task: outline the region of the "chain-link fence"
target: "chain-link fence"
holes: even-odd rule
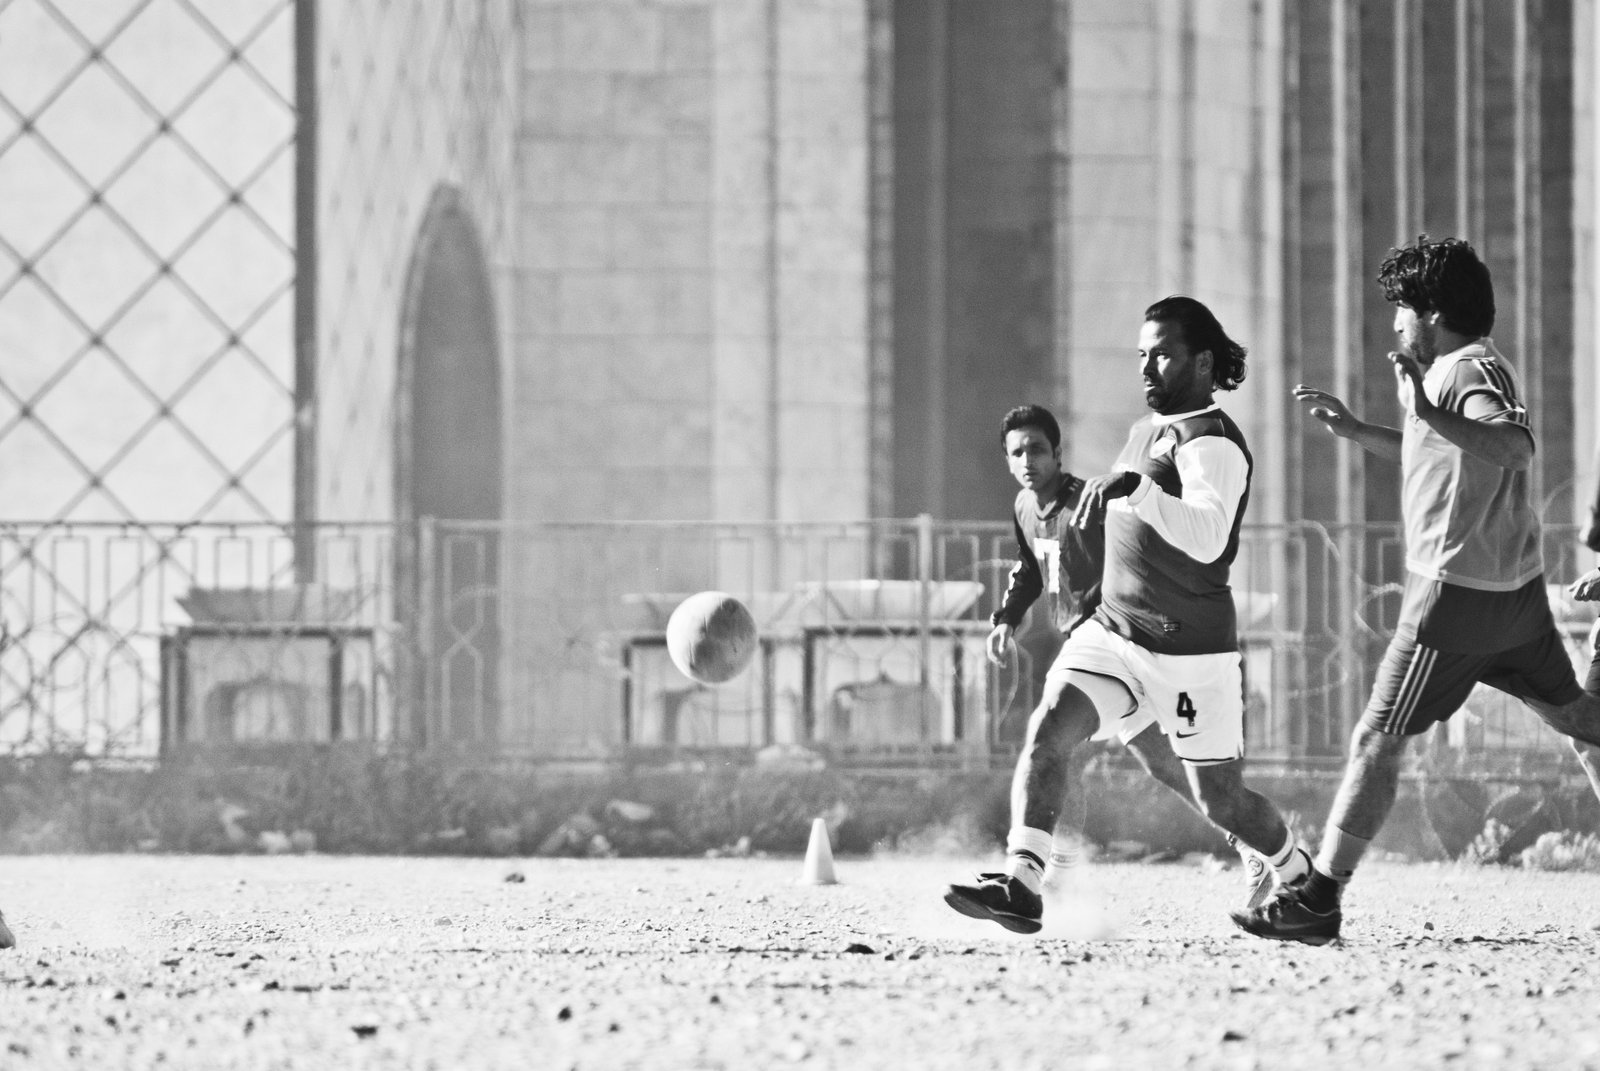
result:
[[[295,163],[294,0],[252,0],[215,4],[143,0],[87,4],[42,0],[0,0],[0,445],[8,459],[1,481],[8,516],[80,521],[164,517],[251,522],[288,514],[293,460],[293,324],[296,265],[294,194]]]
[[[1032,619],[1007,666],[989,664],[984,643],[1015,552],[1009,526],[920,519],[833,524],[604,523],[531,525],[425,521],[412,531],[377,525],[316,525],[316,585],[296,584],[294,529],[272,525],[0,524],[0,601],[6,636],[0,659],[0,747],[20,752],[79,748],[91,756],[151,755],[178,747],[345,741],[439,745],[523,757],[612,759],[794,744],[884,765],[1004,764],[1016,747],[1060,638]],[[1259,763],[1337,761],[1399,610],[1399,532],[1388,526],[1333,528],[1305,524],[1246,527],[1233,577],[1241,631],[1251,756]],[[680,674],[666,653],[665,622],[685,595],[708,588],[731,592],[751,607],[760,631],[760,650],[750,669],[725,685],[701,685]],[[1514,701],[1483,687],[1434,741],[1458,762],[1506,770],[1561,762],[1563,743]],[[1552,603],[1581,672],[1594,608],[1566,601],[1560,586],[1580,571],[1571,530],[1553,527],[1546,536]]]

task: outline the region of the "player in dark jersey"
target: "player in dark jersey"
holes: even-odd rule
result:
[[[1589,507],[1589,518],[1580,530],[1579,540],[1589,549],[1600,553],[1600,478],[1597,478],[1594,498]],[[1587,601],[1600,600],[1600,567],[1592,568],[1569,587],[1568,592],[1572,597]],[[1600,657],[1591,662],[1589,677],[1584,686],[1585,690],[1592,693],[1600,693]],[[1600,619],[1590,635],[1591,648],[1600,656]],[[1596,457],[1596,467],[1600,470],[1600,456]],[[1595,787],[1600,794],[1600,783]]]
[[[1245,349],[1228,337],[1207,307],[1192,298],[1170,297],[1147,308],[1139,339],[1139,367],[1152,415],[1136,422],[1113,473],[1085,482],[1070,523],[1086,531],[1104,524],[1106,551],[1100,604],[1090,619],[1074,629],[1051,671],[1063,674],[1059,702],[1035,710],[1013,778],[1006,872],[949,887],[945,899],[954,909],[1026,934],[1040,930],[1043,906],[1039,892],[1074,748],[1088,738],[1110,736],[1124,717],[1150,717],[1167,733],[1202,815],[1267,859],[1281,881],[1292,881],[1306,871],[1310,861],[1273,805],[1243,784],[1243,692],[1234,603],[1227,581],[1249,488],[1251,461],[1241,433],[1213,401],[1214,391],[1234,389],[1243,378]]]
[[[1541,526],[1530,497],[1528,471],[1536,446],[1516,373],[1487,337],[1496,316],[1490,273],[1469,244],[1456,239],[1430,241],[1424,235],[1415,244],[1390,252],[1377,279],[1395,307],[1399,349],[1389,354],[1404,415],[1402,430],[1363,422],[1336,396],[1302,385],[1293,392],[1331,432],[1401,464],[1407,575],[1399,622],[1378,671],[1366,710],[1352,737],[1349,759],[1312,872],[1253,910],[1232,912],[1237,926],[1257,936],[1322,945],[1338,937],[1341,924],[1340,893],[1394,805],[1403,755],[1410,740],[1455,713],[1478,681],[1515,695],[1569,739],[1594,784],[1600,784],[1600,698],[1581,691],[1549,605],[1541,555]]]
[[[1597,477],[1593,500],[1589,503],[1589,518],[1580,531],[1579,540],[1590,550],[1600,552],[1600,477]],[[1600,470],[1600,453],[1597,453],[1596,466]]]
[[[1589,507],[1589,519],[1580,530],[1579,539],[1587,548],[1600,554],[1600,478],[1597,478],[1594,498]],[[1600,566],[1591,569],[1569,586],[1567,593],[1573,598],[1586,601],[1600,601]],[[1589,641],[1592,657],[1584,689],[1588,693],[1600,695],[1600,618],[1597,619],[1589,635]],[[1585,768],[1596,793],[1600,797],[1600,763],[1585,763]],[[1597,457],[1597,469],[1600,469],[1600,457]]]
[[[1104,559],[1104,526],[1081,527],[1070,523],[1085,481],[1064,470],[1061,460],[1059,424],[1049,410],[1037,404],[1012,408],[1002,419],[1001,442],[1011,473],[1020,486],[1013,504],[1013,524],[1018,556],[997,610],[992,615],[986,653],[992,663],[1003,665],[1027,611],[1042,597],[1050,624],[1063,636],[1068,636],[1098,608]],[[1114,738],[1133,752],[1150,775],[1194,807],[1185,771],[1148,709],[1140,709],[1108,726],[1094,738]],[[1045,871],[1045,886],[1055,884],[1074,866],[1080,847],[1086,806],[1081,777],[1072,776],[1053,833],[1053,840]],[[1264,859],[1228,838],[1242,857],[1248,904],[1259,903],[1272,888],[1272,877]],[[1071,668],[1057,660],[1047,674],[1040,708],[1048,709],[1061,702]]]

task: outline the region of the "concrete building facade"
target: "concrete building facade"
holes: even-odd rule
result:
[[[1468,236],[1492,264],[1501,296],[1500,343],[1526,371],[1545,444],[1540,484],[1557,519],[1573,515],[1573,489],[1592,479],[1597,378],[1577,343],[1595,320],[1595,13],[1593,0],[1340,0],[1323,6],[1224,0],[792,0],[463,0],[427,5],[260,0],[215,23],[152,5],[70,21],[27,2],[7,8],[8,40],[30,41],[0,86],[12,124],[0,158],[9,191],[0,222],[15,269],[0,302],[5,388],[10,516],[403,519],[428,512],[542,520],[623,516],[734,520],[1002,514],[1009,490],[991,450],[999,411],[1028,398],[1060,409],[1077,469],[1104,466],[1139,407],[1126,359],[1143,305],[1177,290],[1205,298],[1253,352],[1251,378],[1229,402],[1261,447],[1261,519],[1392,517],[1393,484],[1306,427],[1285,400],[1292,381],[1317,378],[1383,414],[1389,386],[1366,362],[1387,348],[1387,310],[1369,279],[1385,249],[1421,231]],[[429,380],[433,353],[476,353],[476,373]],[[180,486],[145,477],[191,455],[200,467]],[[220,203],[211,226],[181,225],[212,200],[199,183],[208,172]],[[202,262],[230,241],[248,272]],[[632,442],[596,460],[596,427]],[[229,125],[206,116],[248,105],[259,118]],[[417,479],[457,495],[415,502]],[[1303,472],[1338,472],[1331,495]]]

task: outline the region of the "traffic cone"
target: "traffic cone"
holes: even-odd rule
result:
[[[837,883],[834,868],[832,853],[825,820],[819,817],[813,820],[810,837],[801,880],[801,884],[824,885]]]

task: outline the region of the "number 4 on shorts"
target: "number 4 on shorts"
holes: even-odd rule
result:
[[[1198,712],[1187,692],[1179,692],[1176,709],[1177,716],[1185,721],[1190,729],[1194,728]]]

